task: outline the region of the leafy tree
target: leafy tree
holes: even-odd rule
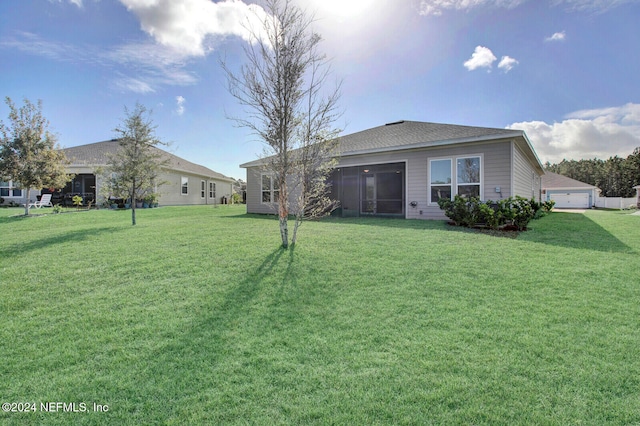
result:
[[[162,152],[158,149],[158,145],[168,145],[156,137],[155,132],[156,127],[150,117],[150,113],[145,106],[138,103],[132,111],[125,107],[125,117],[120,125],[114,130],[118,136],[119,150],[109,158],[106,170],[105,188],[109,193],[131,199],[132,225],[136,225],[136,200],[141,199],[154,192],[155,186],[162,183],[158,181],[161,168],[167,161],[162,159]]]
[[[277,203],[281,238],[284,249],[289,246],[288,218],[291,212],[296,213],[296,225],[291,243],[295,244],[297,227],[312,205],[317,205],[319,200],[324,200],[328,189],[325,177],[334,153],[330,146],[331,142],[340,131],[332,126],[339,115],[336,110],[339,93],[339,84],[332,90],[325,90],[329,69],[325,56],[319,53],[318,48],[322,38],[311,29],[313,19],[305,14],[290,0],[266,0],[266,14],[261,19],[262,25],[258,28],[247,28],[252,33],[253,43],[246,45],[244,49],[248,63],[237,73],[232,72],[223,60],[222,66],[226,72],[230,92],[247,110],[247,118],[235,118],[237,123],[252,130],[265,144],[265,168],[272,174],[277,192]],[[290,194],[298,194],[294,206],[290,206]]]
[[[6,125],[0,120],[0,174],[2,178],[18,183],[26,192],[25,215],[29,215],[29,206],[31,189],[54,188],[63,188],[71,178],[65,167],[68,162],[63,152],[59,149],[55,135],[48,131],[49,122],[42,114],[42,101],[32,104],[28,99],[24,99],[24,105],[18,108],[8,96],[4,99],[10,110],[9,115],[10,126]]]

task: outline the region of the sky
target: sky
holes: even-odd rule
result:
[[[640,144],[640,0],[291,0],[315,17],[314,28],[324,39],[319,48],[331,60],[331,83],[341,82],[340,109],[344,112],[337,123],[345,135],[399,120],[409,120],[525,130],[542,163],[630,155]],[[233,178],[246,179],[246,172],[238,165],[257,159],[263,152],[262,142],[231,118],[247,113],[229,93],[220,60],[237,70],[244,63],[243,48],[250,40],[245,22],[266,16],[259,2],[235,0],[1,0],[0,5],[0,96],[21,105],[23,99],[42,100],[43,112],[63,148],[112,139],[125,114],[125,107],[133,108],[138,101],[151,110],[158,138],[170,144],[168,151]],[[9,109],[5,103],[0,103],[0,119],[7,123]]]

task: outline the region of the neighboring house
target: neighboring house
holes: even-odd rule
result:
[[[6,205],[12,203],[20,204],[24,204],[27,202],[26,195],[27,191],[22,189],[19,184],[9,180],[7,181],[0,181],[0,196],[1,200],[0,204],[4,204]],[[34,197],[36,192],[32,191],[32,194]]]
[[[591,208],[595,206],[598,195],[600,191],[597,187],[565,176],[547,171],[542,178],[542,187],[543,201],[555,201],[555,208]]]
[[[497,200],[517,195],[541,200],[541,177],[544,173],[543,167],[524,131],[408,121],[400,121],[339,137],[339,163],[330,178],[332,197],[341,203],[335,214],[345,217],[380,216],[419,219],[445,219],[444,215],[437,203],[439,198],[451,198],[455,195],[477,196],[484,200]],[[268,170],[264,170],[262,159],[240,165],[247,170],[247,212],[252,213],[274,213],[273,204],[277,191]]]
[[[637,193],[637,203],[636,205],[639,210],[640,208],[640,185],[636,186],[633,188],[636,189]]]
[[[229,178],[206,167],[190,162],[158,148],[152,148],[160,151],[162,160],[166,160],[167,164],[162,169],[159,180],[162,184],[157,187],[156,191],[160,196],[159,201],[160,205],[179,205],[220,204],[223,198],[229,200],[233,191],[233,179]],[[120,148],[117,139],[62,149],[70,162],[68,168],[69,172],[75,174],[74,178],[62,192],[68,198],[73,195],[81,195],[86,201],[99,199],[100,194],[101,176],[96,175],[96,169],[103,168],[107,165],[109,155],[115,153]]]

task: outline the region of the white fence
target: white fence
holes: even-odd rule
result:
[[[600,208],[625,209],[631,207],[635,207],[638,201],[636,197],[631,198],[613,197],[596,197],[595,207]]]

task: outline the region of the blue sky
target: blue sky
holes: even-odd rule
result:
[[[402,119],[525,130],[542,161],[630,155],[640,140],[640,0],[293,0],[315,15],[317,29],[324,38],[322,49],[332,60],[333,77],[343,81],[340,105],[345,113],[339,123],[347,134]],[[225,79],[218,62],[224,56],[233,69],[243,63],[242,47],[248,38],[242,22],[260,12],[259,2],[190,0],[5,0],[0,3],[0,96],[8,96],[20,105],[23,98],[43,101],[43,111],[63,148],[110,139],[124,116],[124,106],[133,107],[137,101],[152,109],[158,137],[171,143],[170,152],[234,178],[245,178],[245,171],[237,166],[262,154],[262,144],[228,118],[244,112],[227,92]],[[1,103],[0,118],[6,122],[8,107]]]

